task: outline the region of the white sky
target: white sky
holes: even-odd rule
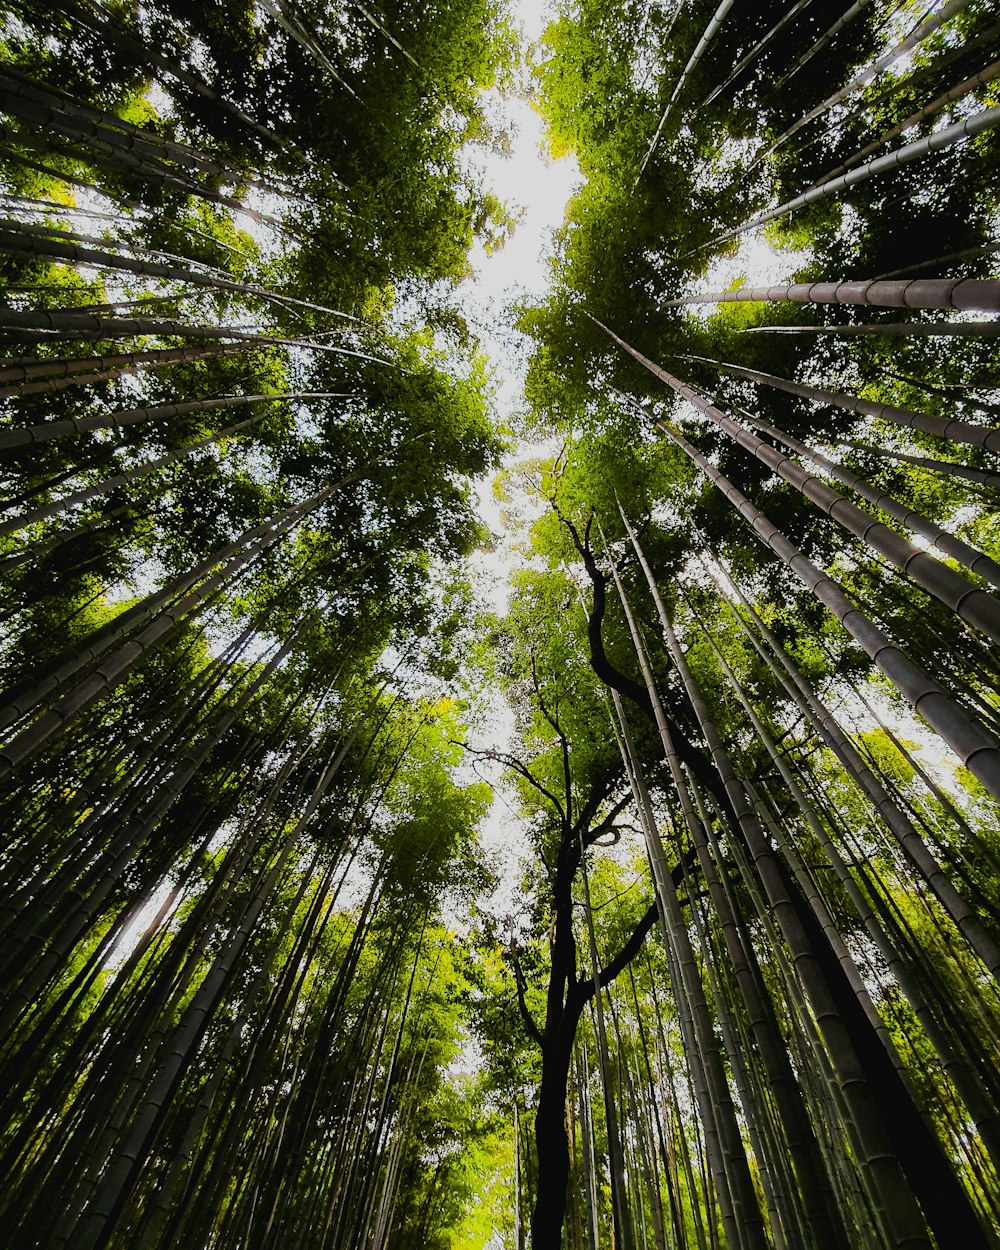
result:
[[[521,217],[506,245],[489,257],[478,244],[470,256],[474,275],[460,288],[460,305],[493,365],[498,388],[497,401],[501,417],[510,418],[520,406],[529,347],[525,339],[510,328],[509,313],[514,301],[530,295],[541,296],[547,287],[553,231],[561,225],[568,199],[580,181],[579,167],[572,156],[553,161],[548,155],[541,118],[526,97],[503,98],[496,91],[488,94],[493,115],[506,123],[512,138],[509,158],[486,153],[476,163],[490,189]],[[523,30],[522,46],[529,48],[538,41],[553,12],[551,5],[531,0],[511,0],[512,14]],[[504,527],[492,491],[492,481],[481,486],[478,497],[483,518],[495,533],[502,534]],[[492,596],[498,607],[506,606],[502,587],[494,584]],[[519,447],[510,460],[531,454],[527,447]]]
[[[508,310],[515,301],[526,296],[542,296],[548,282],[552,232],[562,224],[565,207],[581,176],[572,156],[553,161],[547,154],[541,119],[527,98],[502,98],[490,92],[490,105],[495,117],[505,120],[511,133],[510,157],[487,155],[477,162],[488,187],[522,217],[504,247],[489,257],[480,246],[470,255],[474,273],[459,291],[460,306],[494,367],[500,416],[508,420],[520,406],[528,354],[528,342],[510,328]],[[503,784],[504,768],[483,760],[476,765],[475,773],[494,784],[494,803],[480,830],[481,845],[499,879],[493,898],[484,904],[497,916],[515,916],[523,902],[521,891],[523,829]],[[499,540],[495,552],[476,554],[472,571],[480,595],[494,610],[505,611],[508,599],[508,577],[516,561],[512,539],[493,493],[493,478],[478,485],[479,514]],[[498,700],[490,709],[488,723],[469,735],[475,746],[504,749],[510,744],[513,728],[513,713]],[[537,42],[552,14],[552,6],[528,0],[512,0],[511,10],[524,32],[524,45]],[[538,450],[521,444],[508,457],[508,464],[535,454]]]
[[[470,255],[474,273],[459,291],[459,305],[494,366],[500,416],[510,418],[520,406],[529,344],[509,327],[509,305],[527,295],[543,296],[548,284],[552,234],[562,223],[567,201],[580,182],[580,170],[573,156],[552,160],[548,154],[541,119],[527,98],[503,98],[491,91],[490,104],[494,116],[505,120],[511,132],[511,156],[483,155],[476,163],[490,189],[522,215],[517,227],[503,248],[489,257],[480,246]],[[480,760],[474,772],[495,785],[494,803],[480,831],[482,845],[500,879],[489,909],[499,916],[515,915],[523,903],[520,888],[523,831],[513,807],[513,796],[504,792],[502,767]],[[480,597],[497,611],[505,612],[509,597],[508,578],[519,558],[502,511],[493,494],[493,478],[478,484],[479,512],[498,540],[496,551],[474,555],[471,570]],[[750,282],[775,282],[777,256],[770,247],[750,237],[734,256],[720,263],[703,289],[726,288],[741,274]],[[511,710],[495,699],[485,724],[469,735],[474,745],[504,749],[510,745],[514,726]],[[553,13],[552,5],[524,0],[512,0],[512,13],[523,29],[525,45],[536,43]],[[508,459],[508,464],[552,449],[520,444]],[[777,263],[781,271],[796,266],[798,257],[784,257]],[[530,510],[532,501],[520,501],[520,511]],[[704,316],[714,309],[705,305]]]
[[[490,91],[488,104],[495,119],[504,121],[511,134],[510,158],[483,153],[474,161],[485,182],[512,210],[521,212],[520,222],[505,246],[489,257],[480,246],[470,256],[474,275],[459,288],[459,306],[493,365],[500,417],[509,418],[520,409],[529,343],[510,328],[509,306],[526,296],[543,296],[548,284],[553,232],[562,224],[566,203],[580,181],[579,167],[572,156],[553,161],[546,150],[541,119],[527,98],[504,98]],[[516,918],[525,901],[520,888],[526,840],[502,766],[480,760],[465,775],[482,777],[494,786],[494,803],[480,830],[481,845],[499,879],[492,899],[480,902],[496,916]],[[509,574],[523,557],[514,549],[518,524],[535,506],[528,498],[515,502],[518,518],[504,523],[513,505],[500,506],[494,497],[492,478],[477,485],[479,513],[498,539],[495,551],[474,555],[471,572],[481,599],[500,613],[506,610],[509,598]],[[726,289],[741,276],[748,285],[770,284],[790,275],[808,259],[800,252],[777,253],[756,229],[743,238],[735,255],[719,259],[697,286],[701,290]],[[500,698],[494,696],[482,722],[470,731],[470,741],[478,747],[511,748],[515,718]],[[553,6],[527,0],[511,0],[511,11],[524,30],[523,46],[535,44],[553,14]],[[520,444],[508,458],[508,463],[550,452],[553,448]],[[707,317],[716,310],[713,305],[694,305],[692,314]],[[461,927],[466,918],[453,915],[451,922]]]

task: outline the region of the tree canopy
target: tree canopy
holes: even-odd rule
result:
[[[318,1250],[639,1250],[965,1250],[1000,1246],[1000,660],[998,149],[1000,28],[989,0],[786,0],[780,7],[732,0],[560,0],[530,48],[505,0],[84,3],[10,0],[0,26],[0,562],[1,804],[0,1221],[11,1249],[156,1250],[169,1246]],[[461,302],[475,252],[502,249],[518,218],[482,176],[476,155],[510,147],[494,101],[518,91],[539,111],[550,160],[573,154],[582,176],[549,252],[547,290],[508,311],[529,357],[518,415],[499,405],[495,370]],[[495,542],[475,502],[488,478],[511,506],[507,603],[488,605],[471,560]]]

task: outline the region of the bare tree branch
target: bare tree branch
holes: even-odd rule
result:
[[[641,948],[646,936],[657,920],[658,914],[658,904],[653,902],[635,927],[627,940],[609,963],[598,971],[596,978],[578,982],[576,988],[585,1003],[595,994],[595,982],[603,987],[611,983],[636,955]]]
[[[568,739],[562,729],[557,716],[549,711],[539,684],[535,654],[531,652],[531,673],[536,698],[543,715],[556,734],[560,745],[564,777],[565,819],[568,825],[572,820],[572,782],[570,766],[570,752]]]
[[[613,804],[607,816],[599,823],[590,828],[583,836],[584,846],[591,846],[601,837],[608,833],[616,831],[615,819],[631,800],[631,794],[625,794]],[[620,837],[620,832],[618,832],[615,841]]]
[[[542,1034],[531,1014],[526,1002],[526,981],[518,957],[516,943],[512,941],[509,949],[509,953],[515,981],[519,1012],[527,1032],[532,1039],[541,1047],[543,1043]]]
[[[563,807],[556,796],[534,777],[530,769],[514,756],[492,749],[479,749],[459,740],[449,739],[449,744],[461,747],[474,756],[493,760],[516,772],[526,780],[553,805],[559,815],[561,822],[565,823],[566,817]]]
[[[608,579],[598,565],[590,544],[591,515],[582,539],[577,528],[560,510],[554,499],[551,505],[569,532],[592,583],[593,591],[593,605],[587,625],[591,667],[600,680],[626,697],[641,709],[651,723],[657,723],[650,697],[646,690],[613,666],[607,656],[603,643],[602,628],[607,606],[606,588]],[[739,824],[725,788],[710,758],[690,740],[664,708],[664,716],[678,756],[690,769],[697,780],[709,790],[719,804],[736,836],[740,836]]]
[[[577,982],[575,988],[585,1004],[595,993],[596,984],[603,987],[609,984],[625,969],[641,948],[646,936],[655,923],[659,913],[658,903],[654,900],[641,918],[624,944],[606,966],[598,971],[596,977]],[[675,889],[680,885],[695,859],[694,847],[690,847],[684,854],[676,867],[671,871],[671,880]]]

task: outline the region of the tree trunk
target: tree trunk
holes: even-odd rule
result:
[[[726,434],[813,502],[829,517],[886,559],[966,622],[1000,643],[1000,602],[970,583],[963,576],[920,549],[780,453],[758,437],[745,430],[689,386],[648,361],[648,366],[679,395],[690,402],[719,426]],[[981,553],[969,548],[969,558],[994,565]],[[943,532],[935,525],[932,530],[940,542]],[[787,443],[788,439],[775,430],[775,435]],[[953,549],[946,553],[956,559]],[[774,428],[754,421],[769,430]],[[967,545],[959,544],[964,553]]]
[[[956,419],[938,417],[931,414],[872,401],[789,381],[771,374],[714,361],[705,361],[713,366],[735,376],[762,383],[790,394],[797,395],[821,404],[828,404],[865,416],[874,417],[907,429],[912,429],[955,442],[1000,452],[1000,429],[994,430]]]
[[[745,287],[680,297],[666,302],[663,307],[676,307],[699,303],[757,302],[785,301],[810,304],[853,304],[876,307],[899,307],[906,308],[1000,310],[1000,280],[957,278],[953,279],[917,279],[906,281],[857,280],[760,287]]]
[[[575,1031],[580,1012],[577,1008],[575,1016],[569,1016],[564,1027],[542,1048],[542,1066],[534,1128],[538,1170],[536,1203],[531,1218],[531,1250],[560,1250],[570,1170],[570,1153],[565,1121],[565,1099]]]
[[[812,120],[826,112],[853,92],[867,86],[879,73],[926,39],[951,18],[969,7],[973,0],[948,0],[941,9],[927,17],[906,37],[871,63],[863,72],[803,116],[777,138],[763,155],[755,160],[761,160],[770,155],[789,138]],[[825,38],[831,37],[838,26],[834,26]],[[841,21],[846,21],[847,15]]]

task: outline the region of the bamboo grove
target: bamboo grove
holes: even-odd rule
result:
[[[539,1053],[531,1243],[669,1246],[988,1246],[997,1244],[997,805],[1000,783],[996,709],[998,625],[995,503],[997,250],[996,9],[975,3],[748,6],[566,4],[546,32],[535,71],[553,149],[574,151],[585,178],[556,241],[548,299],[519,312],[535,347],[526,387],[534,426],[560,449],[530,472],[545,509],[529,540],[534,562],[517,575],[504,662],[518,706],[526,752],[510,761],[536,826],[535,909],[509,944],[524,1025]],[[538,958],[537,911],[550,928],[546,956]]]
[[[566,0],[531,50],[498,0],[368,6],[291,0],[145,5],[7,0],[0,46],[2,641],[0,1225],[12,1249],[496,1247],[583,1250],[907,1250],[1000,1245],[1000,775],[997,257],[1000,24],[989,0],[784,0]],[[504,147],[489,92],[531,91],[555,157],[573,152],[583,176],[552,246],[549,291],[514,310],[532,352],[515,433],[545,454],[513,464],[484,358],[455,298],[473,247],[500,247],[514,219],[474,172],[469,150]],[[478,602],[465,558],[487,539],[471,485],[491,472],[511,507],[529,499],[508,611],[493,616]],[[517,900],[498,911],[477,836],[491,802],[482,764],[505,773],[498,801],[514,811]],[[501,694],[516,722],[510,742],[475,727]]]
[[[459,912],[480,879],[469,839],[487,800],[483,785],[455,779],[459,711],[447,685],[467,596],[455,565],[480,535],[468,487],[499,455],[482,360],[447,305],[471,243],[505,233],[505,213],[458,165],[462,144],[496,142],[477,94],[514,64],[504,18],[493,6],[418,6],[384,24],[361,8],[289,17],[282,6],[106,6],[74,3],[7,6],[0,85],[3,101],[3,334],[4,800],[3,1244],[12,1246],[343,1245],[441,1244],[466,1212],[479,1138],[491,1134],[476,1081],[447,1076],[464,1038],[460,1004],[468,956],[442,918],[447,896]]]

